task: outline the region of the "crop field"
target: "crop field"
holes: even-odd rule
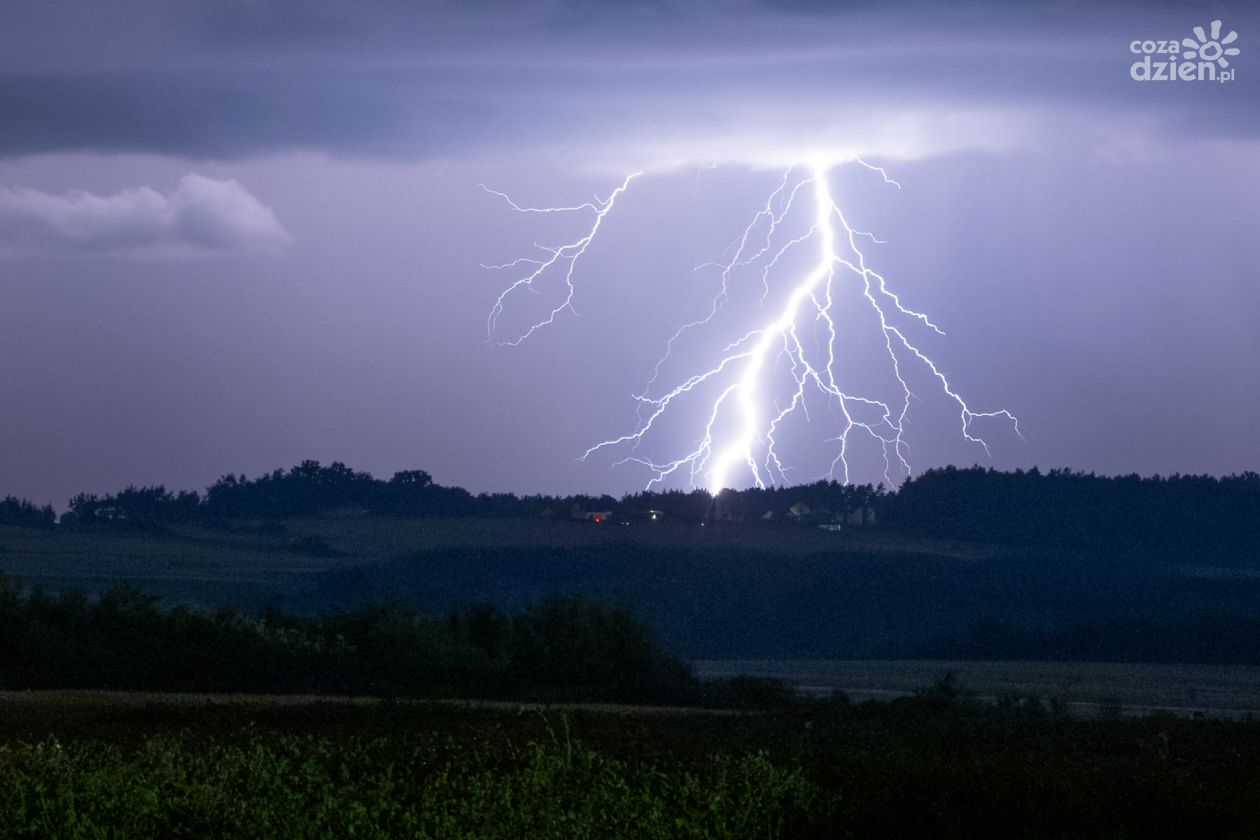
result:
[[[656,838],[1250,836],[1260,804],[1260,724],[1160,719],[1081,723],[1027,707],[983,710],[923,698],[851,707],[828,705],[757,714],[579,706],[364,701],[343,699],[56,693],[0,694],[0,834],[7,836],[369,837],[498,838]]]

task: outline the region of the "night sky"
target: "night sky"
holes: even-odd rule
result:
[[[723,254],[792,163],[814,152],[883,165],[901,190],[858,166],[837,167],[831,185],[852,223],[886,241],[865,251],[909,305],[929,313],[947,334],[918,336],[971,404],[1018,414],[1024,439],[1000,423],[984,427],[993,455],[962,439],[949,405],[921,381],[908,437],[916,470],[944,463],[1074,468],[1105,473],[1233,473],[1260,467],[1260,16],[1253,4],[885,4],[854,2],[350,2],[4,0],[0,25],[0,491],[62,506],[71,495],[145,483],[201,489],[226,472],[254,474],[307,459],[340,460],[383,477],[413,467],[473,490],[629,492],[651,475],[606,453],[578,462],[587,446],[634,429],[636,400],[673,330],[704,313],[718,278],[698,266]],[[482,269],[575,235],[581,218],[516,214],[481,183],[531,205],[576,205],[609,192],[632,170],[648,169],[623,196],[575,274],[575,308],[516,348],[486,343],[486,315],[511,274]],[[1134,81],[1134,39],[1180,39],[1217,18],[1238,34],[1234,81]],[[702,415],[690,408],[650,443],[653,458],[690,448]],[[805,452],[794,478],[812,480],[828,466]],[[503,315],[508,333],[529,322],[526,302]],[[880,480],[875,463],[859,458],[857,480]],[[875,361],[855,350],[849,369],[867,370]]]

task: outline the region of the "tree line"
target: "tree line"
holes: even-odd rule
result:
[[[704,490],[643,492],[625,496],[473,494],[462,488],[438,485],[425,470],[405,470],[384,481],[336,462],[326,466],[312,460],[251,479],[243,475],[226,474],[204,492],[169,492],[164,486],[130,487],[112,495],[77,494],[59,521],[76,526],[148,527],[195,522],[210,525],[241,519],[272,520],[330,514],[512,518],[580,518],[590,511],[613,521],[660,519],[683,522],[751,521],[825,523],[861,510],[872,512],[881,529],[907,535],[1014,544],[1097,547],[1124,544],[1176,547],[1260,545],[1260,475],[1252,471],[1220,478],[1198,475],[1108,477],[1064,469],[1005,472],[977,467],[933,469],[907,480],[894,491],[880,485],[846,485],[831,480],[796,486],[724,490],[715,496]],[[0,524],[51,528],[56,521],[54,510],[8,496],[0,504]]]
[[[695,700],[698,689],[686,668],[661,650],[650,630],[624,610],[573,598],[553,597],[511,616],[489,606],[481,606],[431,619],[401,608],[377,605],[314,617],[292,615],[273,608],[259,619],[226,609],[213,612],[159,606],[158,599],[127,588],[115,588],[94,599],[73,590],[54,595],[27,590],[0,574],[0,690],[65,689],[310,693],[426,696],[467,696],[665,703]]]
[[[510,493],[473,494],[463,488],[438,485],[425,470],[405,470],[384,481],[336,462],[326,466],[310,459],[287,470],[279,469],[252,479],[244,475],[226,474],[201,494],[191,491],[171,492],[163,486],[129,487],[113,495],[80,494],[71,499],[62,523],[76,525],[112,524],[138,526],[247,519],[272,520],[337,513],[350,514],[508,518],[580,518],[587,512],[600,512],[612,519],[647,519],[655,515],[686,522],[771,516],[788,517],[794,505],[815,515],[824,511],[841,514],[858,507],[875,505],[887,495],[883,487],[845,485],[831,480],[795,487],[723,491],[715,498],[705,490],[642,492],[617,499],[608,495],[518,495]]]
[[[51,505],[39,506],[25,499],[20,499],[9,495],[0,500],[0,525],[8,525],[39,528],[51,528],[57,523],[57,514]]]
[[[1260,474],[1250,472],[1218,478],[1196,475],[1106,477],[1064,469],[1003,472],[991,469],[947,467],[928,471],[904,484],[887,505],[883,525],[898,532],[914,535],[987,542],[1061,547],[1106,548],[1139,547],[1184,550],[1260,547]]]

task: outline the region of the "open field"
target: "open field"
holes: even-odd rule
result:
[[[751,714],[711,713],[658,709],[194,695],[169,696],[55,692],[0,695],[0,832],[7,836],[91,836],[104,829],[141,836],[311,836],[538,838],[675,838],[1252,836],[1260,803],[1260,724],[1154,719],[1099,722],[1066,720],[1024,708],[983,710],[920,700]]]
[[[110,825],[140,836],[190,836],[667,837],[1251,836],[1260,807],[1260,726],[1242,719],[1260,707],[1260,667],[969,661],[959,657],[853,660],[874,651],[960,637],[975,620],[1030,622],[1126,617],[1133,624],[1103,627],[1107,639],[1154,618],[1256,609],[1252,581],[1169,575],[1158,562],[901,538],[875,532],[828,533],[747,523],[720,527],[586,525],[567,521],[327,517],[215,527],[181,526],[148,533],[0,530],[0,569],[29,583],[91,591],[126,582],[173,602],[255,609],[276,604],[301,611],[393,600],[424,614],[441,616],[446,605],[488,602],[510,610],[558,591],[627,604],[678,652],[716,650],[692,657],[701,679],[746,674],[779,677],[817,697],[842,688],[857,705],[829,701],[758,713],[616,706],[391,701],[358,697],[22,692],[0,693],[0,835],[88,837]],[[957,674],[962,699],[927,691],[947,671]],[[1033,695],[1046,703],[997,699]]]
[[[933,683],[947,673],[955,675],[962,690],[980,700],[994,701],[1004,696],[1034,696],[1063,703],[1070,712],[1086,717],[1118,711],[1131,715],[1160,713],[1233,719],[1251,714],[1260,717],[1260,667],[1070,662],[858,661],[697,661],[692,663],[694,675],[703,680],[724,679],[742,675],[783,680],[805,695],[822,696],[841,689],[855,702],[900,698]]]
[[[806,527],[772,526],[759,523],[725,523],[701,527],[672,522],[598,525],[566,519],[400,518],[376,516],[332,516],[271,522],[239,521],[224,529],[182,524],[145,532],[99,529],[80,531],[59,528],[49,531],[0,525],[0,572],[49,590],[79,589],[93,593],[123,583],[163,597],[168,604],[194,603],[209,607],[229,605],[255,610],[310,591],[328,571],[372,565],[409,556],[475,549],[488,551],[553,549],[573,550],[639,547],[660,551],[695,552],[759,552],[792,557],[821,555],[908,556],[968,561],[993,557],[994,546],[902,537],[854,530],[837,534]]]
[[[840,552],[916,554],[964,559],[984,559],[994,555],[994,546],[897,536],[858,530],[830,534],[814,528],[743,523],[725,523],[696,526],[673,523],[595,524],[559,519],[414,518],[331,516],[272,523],[240,522],[227,529],[193,525],[169,526],[150,532],[56,529],[49,531],[0,525],[0,571],[26,579],[93,580],[142,576],[192,581],[233,578],[265,585],[338,566],[379,561],[408,554],[452,549],[528,547],[582,548],[631,542],[649,547],[681,550],[722,549],[806,554]]]
[[[256,529],[229,532],[192,527],[142,533],[57,529],[50,531],[0,526],[0,571],[33,585],[41,585],[53,590],[78,589],[94,593],[118,584],[136,585],[173,603],[193,601],[210,606],[235,603],[255,606],[275,593],[298,588],[313,575],[344,564],[358,562],[353,558],[318,556],[299,547],[292,538],[261,533]]]
[[[318,536],[333,546],[358,556],[382,558],[410,552],[477,546],[490,548],[513,546],[544,547],[591,547],[630,540],[648,547],[680,550],[723,549],[796,553],[859,552],[926,554],[964,559],[983,559],[994,554],[993,546],[944,540],[924,539],[856,529],[833,533],[806,526],[752,522],[697,525],[669,522],[622,524],[614,522],[597,525],[569,520],[458,518],[406,519],[362,518],[327,518],[290,520],[290,530],[295,534]]]

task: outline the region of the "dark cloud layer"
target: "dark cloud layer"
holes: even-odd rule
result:
[[[665,132],[684,137],[755,135],[774,119],[792,136],[805,134],[821,115],[864,110],[878,115],[920,110],[972,111],[998,108],[1038,115],[1066,108],[1155,120],[1165,132],[1253,136],[1260,132],[1256,109],[1235,107],[1257,92],[1254,72],[1217,91],[1194,85],[1139,86],[1127,77],[1129,39],[1177,35],[1217,14],[1244,33],[1260,29],[1260,16],[1243,4],[1074,5],[965,3],[887,8],[874,3],[780,2],[752,3],[371,3],[135,2],[102,8],[75,0],[52,4],[15,0],[0,15],[0,155],[72,150],[137,151],[220,159],[301,149],[361,156],[451,155],[485,148],[654,141]]]
[[[352,90],[340,89],[339,80],[322,84],[318,76],[300,77],[263,74],[185,72],[128,72],[21,75],[0,76],[0,111],[7,116],[0,134],[0,153],[15,155],[84,150],[119,152],[143,151],[185,156],[232,157],[285,149],[321,149],[334,152],[357,151],[364,153],[396,151],[399,136],[404,134],[398,105],[389,103],[379,86],[361,85]]]

